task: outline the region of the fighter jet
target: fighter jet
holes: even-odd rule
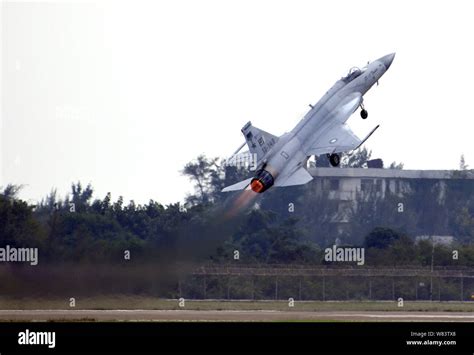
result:
[[[307,160],[313,155],[318,156],[326,153],[331,165],[335,167],[340,164],[340,154],[353,151],[360,147],[374,132],[379,126],[377,125],[362,141],[351,131],[346,122],[353,113],[360,107],[360,114],[363,120],[368,117],[368,113],[363,104],[363,97],[366,93],[385,73],[390,67],[395,55],[392,53],[377,59],[361,69],[353,67],[346,76],[337,81],[315,105],[310,105],[310,110],[292,130],[279,137],[273,135],[252,125],[250,121],[241,129],[246,141],[232,156],[229,161],[235,160],[242,148],[247,144],[250,151],[240,154],[250,154],[256,158],[256,172],[253,177],[224,188],[222,192],[250,189],[257,193],[262,193],[274,185],[282,187],[305,184],[313,179],[306,168]]]

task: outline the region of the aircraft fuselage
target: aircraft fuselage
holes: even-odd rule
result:
[[[250,185],[251,189],[256,192],[263,192],[272,186],[276,180],[292,174],[307,163],[308,156],[304,153],[309,151],[311,145],[335,126],[345,122],[350,115],[335,116],[331,114],[347,101],[349,108],[352,100],[360,99],[384,74],[390,66],[395,54],[389,54],[369,64],[361,70],[357,69],[346,76],[337,81],[309,111],[297,125],[289,132],[281,136],[269,153],[266,159],[262,161]],[[343,121],[336,119],[341,116],[345,117]],[[357,109],[358,105],[353,109]]]

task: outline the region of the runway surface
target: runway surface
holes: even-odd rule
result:
[[[211,311],[207,310],[200,311],[182,309],[184,310],[0,310],[0,322],[17,321],[33,321],[37,322],[52,321],[140,321],[217,321],[230,322],[235,321],[239,322],[280,321],[354,321],[385,322],[389,321],[416,322],[430,321],[443,322],[474,322],[474,313],[470,312],[381,312],[369,311],[365,312],[355,311],[326,311],[316,312],[294,311],[235,311],[225,310],[219,311],[215,310]]]

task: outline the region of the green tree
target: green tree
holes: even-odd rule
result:
[[[372,230],[365,238],[365,242],[364,243],[367,248],[371,248],[386,249],[396,241],[400,240],[402,236],[399,232],[388,228],[378,227]]]
[[[217,164],[218,158],[209,159],[203,155],[199,155],[196,160],[193,161],[186,164],[182,171],[182,174],[190,178],[194,184],[194,187],[196,191],[195,195],[191,195],[187,197],[187,202],[193,205],[199,203],[208,203],[210,199],[211,193],[210,188],[211,184],[211,180],[216,178],[216,171],[219,167]]]
[[[347,154],[343,155],[342,159],[340,164],[341,168],[360,168],[365,167],[368,160],[370,160],[372,154],[372,150],[368,151],[366,147],[361,148],[363,149],[359,149],[349,155]]]
[[[404,166],[403,162],[397,163],[395,161],[390,164],[389,169],[395,169],[402,170]]]
[[[85,211],[89,208],[90,204],[90,200],[92,199],[93,191],[91,184],[88,184],[84,190],[81,183],[78,182],[71,185],[72,194],[70,202],[74,203],[76,212],[81,212]]]
[[[33,216],[33,206],[29,206],[25,201],[20,200],[17,196],[22,186],[8,184],[0,194],[0,245],[10,245],[14,247],[38,247],[43,246],[46,236],[41,226]]]
[[[468,166],[469,167],[466,163],[465,158],[463,153],[460,158],[459,169],[460,170],[468,170]]]

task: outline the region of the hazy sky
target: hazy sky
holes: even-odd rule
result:
[[[10,183],[25,184],[21,197],[38,201],[55,186],[63,197],[73,181],[91,183],[101,199],[109,190],[115,200],[121,193],[127,201],[147,202],[151,198],[166,203],[181,201],[193,187],[179,172],[185,164],[199,155],[227,157],[244,141],[239,129],[249,120],[256,126],[278,135],[290,130],[331,85],[353,66],[360,66],[391,52],[397,52],[393,65],[381,80],[364,98],[370,117],[363,121],[357,113],[347,122],[361,138],[377,124],[382,125],[365,145],[373,151],[373,158],[380,157],[387,163],[396,160],[404,163],[406,169],[450,169],[458,167],[460,155],[465,153],[467,162],[474,166],[473,114],[474,52],[474,1],[221,1],[172,0],[147,2],[134,1],[43,3],[3,2],[1,9],[1,186]]]

